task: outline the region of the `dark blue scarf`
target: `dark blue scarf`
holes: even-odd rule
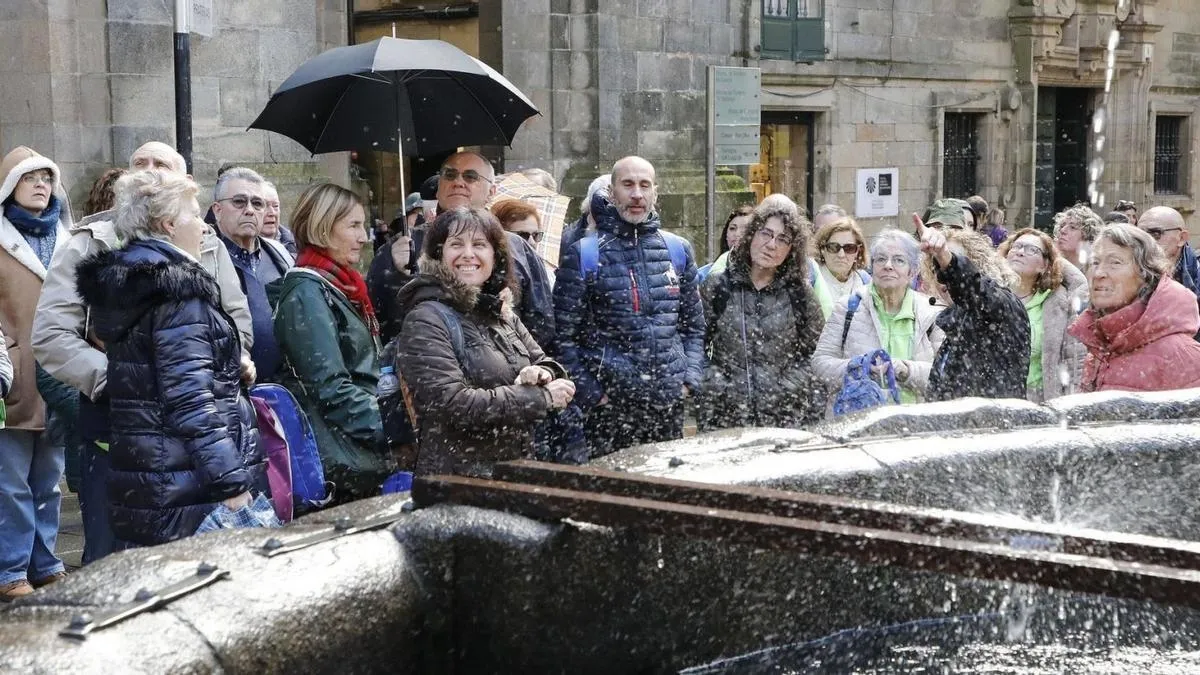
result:
[[[57,228],[60,218],[61,203],[55,195],[51,195],[46,209],[37,217],[12,200],[4,205],[4,217],[16,228],[35,251],[43,266],[48,268],[55,247]]]

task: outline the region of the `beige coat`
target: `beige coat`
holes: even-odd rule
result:
[[[853,317],[843,346],[841,341],[849,297],[838,301],[826,323],[811,360],[814,373],[831,387],[834,397],[840,391],[847,366],[852,358],[882,348],[882,326],[871,298],[869,286],[856,292],[862,299]],[[912,358],[903,361],[908,370],[907,380],[901,383],[902,388],[922,398],[928,382],[932,361],[944,338],[942,331],[934,323],[942,308],[931,306],[927,295],[913,291],[915,296],[913,305],[916,321]]]
[[[30,347],[30,340],[38,299],[47,272],[37,254],[13,224],[0,214],[0,329],[5,337],[5,346],[13,368],[13,384],[6,401],[6,428],[41,432],[45,425],[45,404],[37,389],[34,353]],[[3,166],[8,169],[0,186],[0,204],[9,198],[22,174],[41,169],[49,169],[56,177],[53,193],[60,201],[61,213],[55,245],[55,254],[63,248],[69,236],[68,228],[71,224],[70,206],[67,194],[61,183],[59,169],[52,161],[23,146],[12,151],[3,159]]]
[[[1079,392],[1084,358],[1087,352],[1086,347],[1077,339],[1067,333],[1067,328],[1087,306],[1089,293],[1086,277],[1074,265],[1064,263],[1063,284],[1052,292],[1043,303],[1043,331],[1042,356],[1043,388],[1039,391],[1028,387],[1027,392],[1028,399],[1038,403],[1061,396]],[[1068,382],[1064,385],[1060,371],[1064,368]]]
[[[80,261],[94,254],[112,249],[120,245],[113,228],[111,210],[87,217],[72,230],[67,243],[56,251],[37,306],[37,316],[33,323],[32,344],[34,354],[49,374],[95,401],[103,393],[107,375],[107,361],[106,354],[85,338],[88,310],[76,293],[76,268]],[[235,322],[241,337],[243,349],[248,352],[253,339],[249,308],[227,249],[211,229],[202,242],[200,264],[217,279],[223,308]]]

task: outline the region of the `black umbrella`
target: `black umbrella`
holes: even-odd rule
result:
[[[448,43],[437,40],[411,40],[383,37],[373,42],[332,49],[305,62],[277,89],[250,128],[273,131],[294,139],[314,154],[372,148],[416,155],[434,154],[466,145],[509,145],[523,121],[540,112],[520,91],[492,68]]]

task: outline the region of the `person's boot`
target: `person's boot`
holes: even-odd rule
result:
[[[31,584],[34,589],[38,589],[50,585],[67,577],[68,573],[65,571],[59,571],[47,576],[32,580]]]
[[[34,589],[25,579],[19,580],[0,585],[0,602],[10,602],[18,598],[34,593]]]

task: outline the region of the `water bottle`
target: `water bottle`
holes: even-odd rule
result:
[[[383,366],[377,384],[377,399],[384,399],[393,395],[399,391],[400,387],[399,379],[392,366]]]

